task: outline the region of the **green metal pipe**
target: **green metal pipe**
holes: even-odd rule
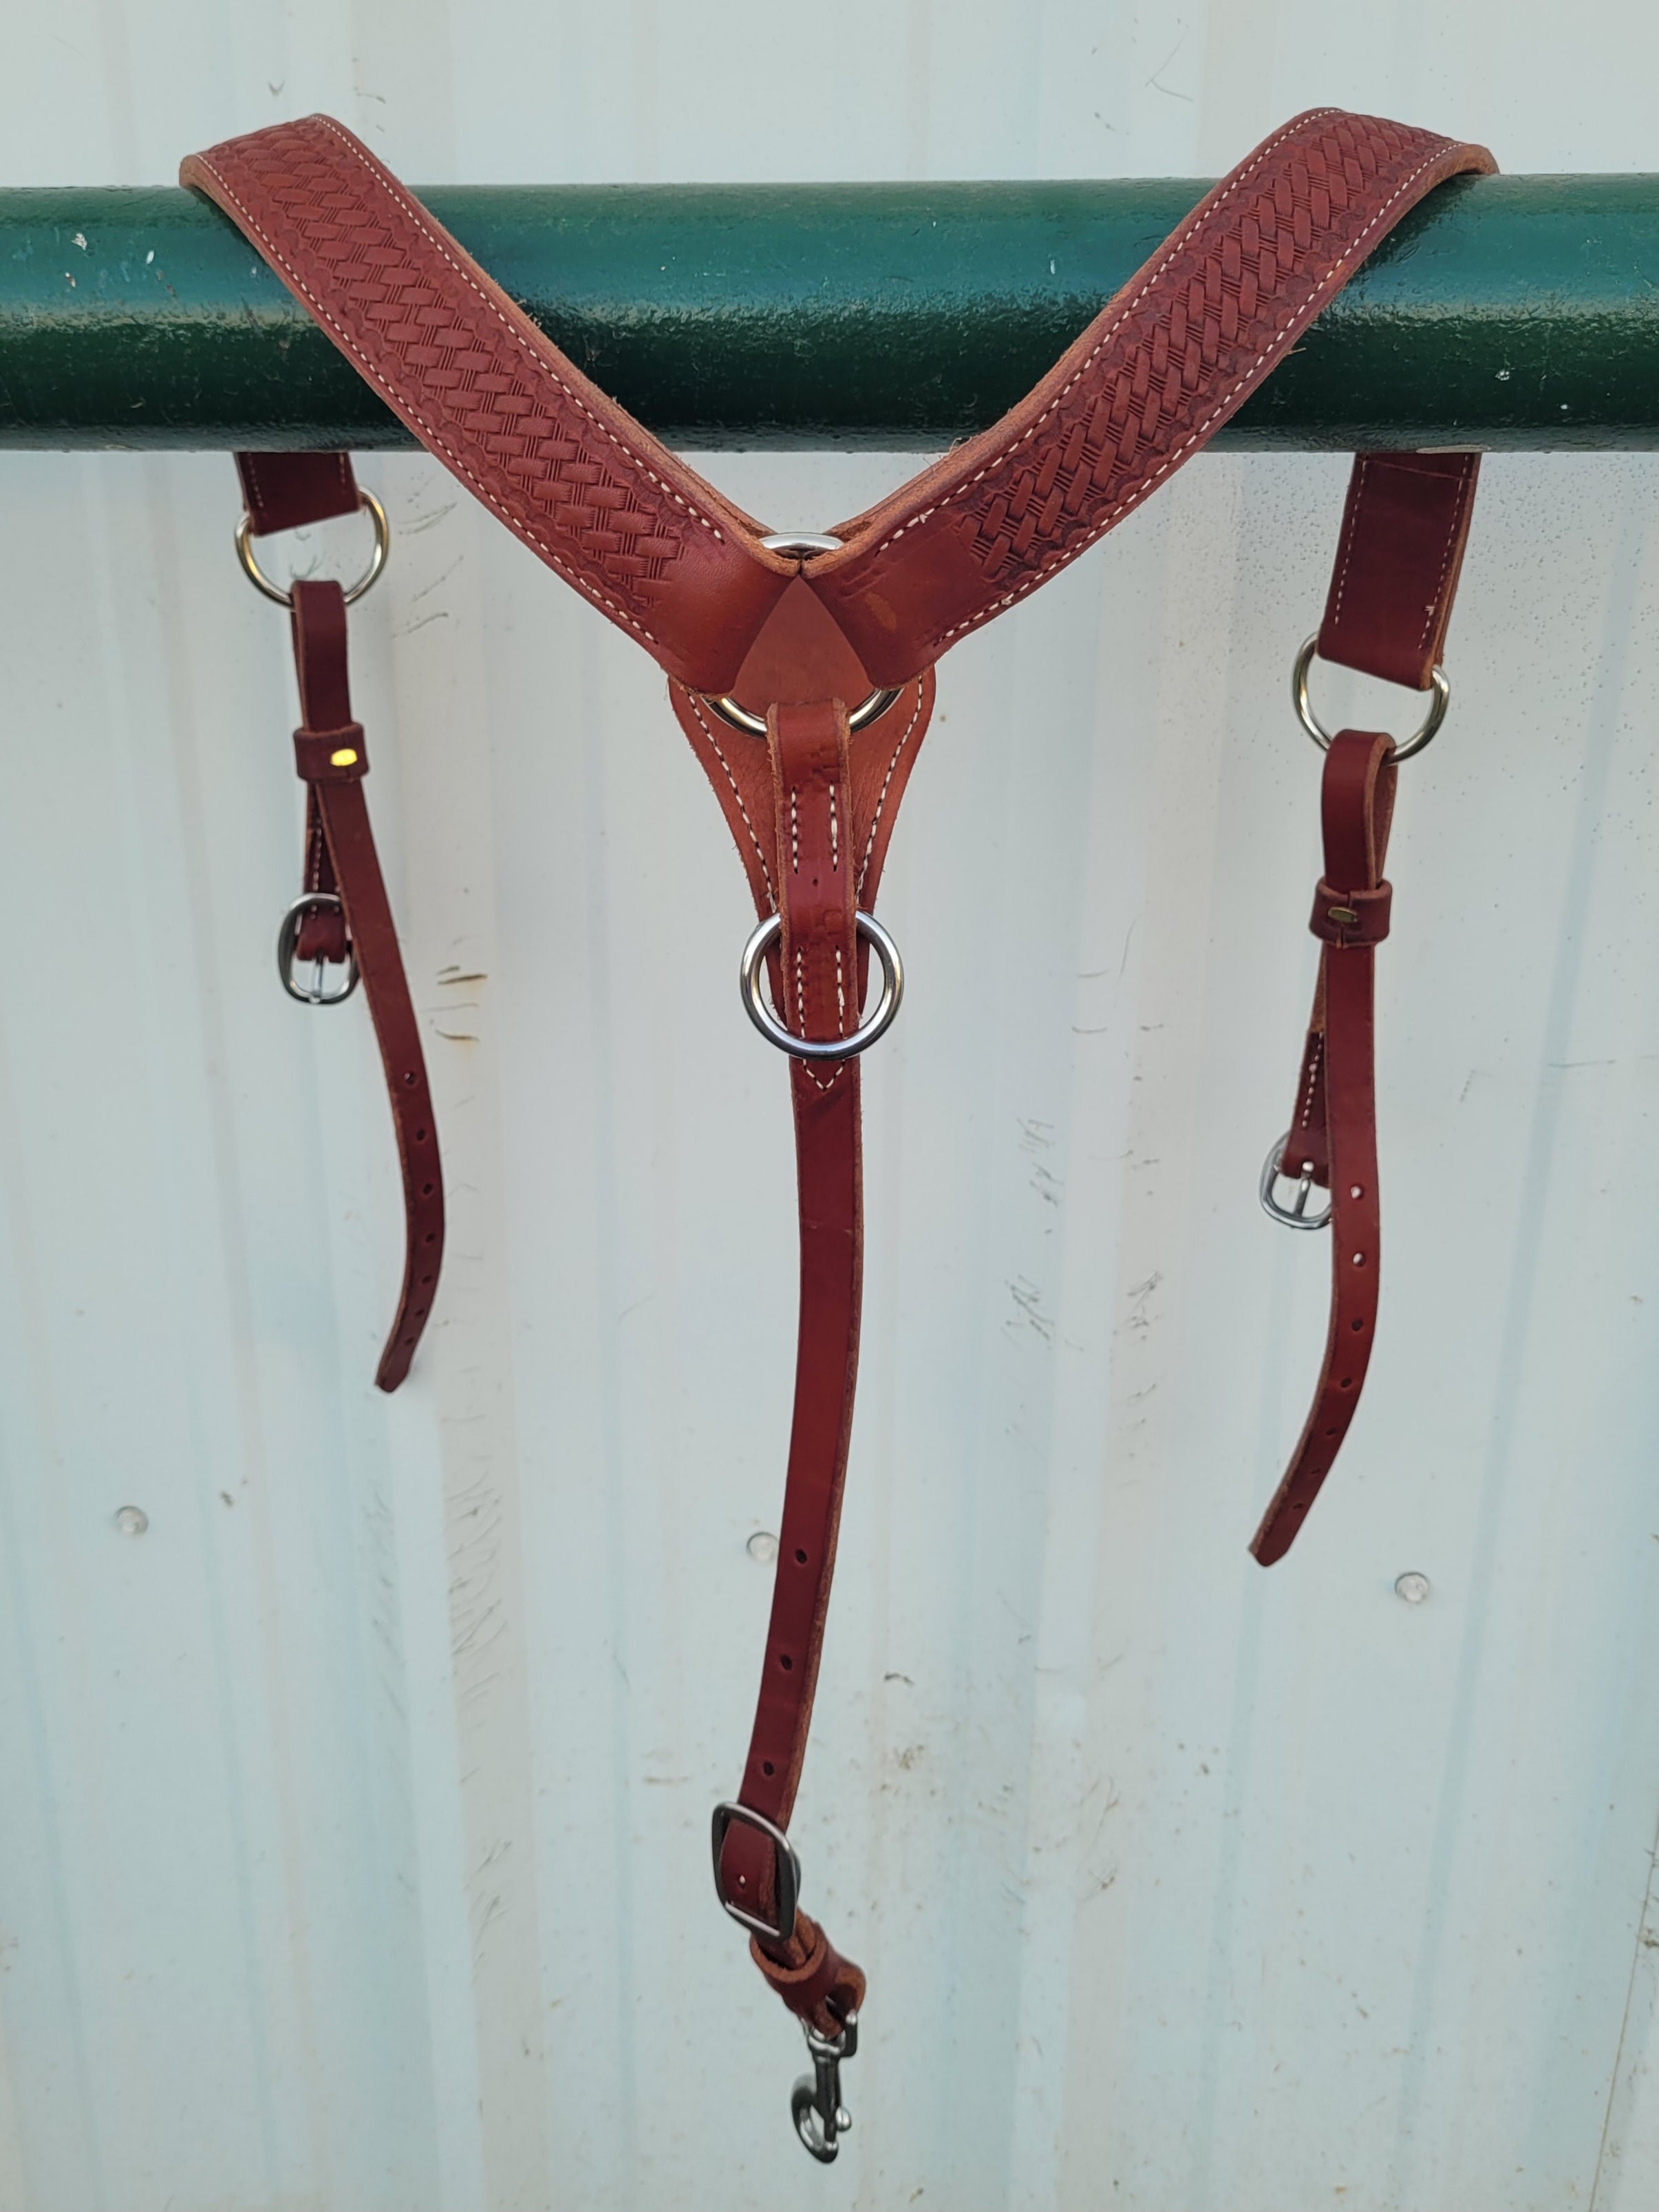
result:
[[[988,424],[1027,389],[1201,195],[1202,182],[1174,179],[1105,183],[447,188],[422,192],[434,211],[576,362],[651,428],[681,447],[944,444]],[[1234,422],[1223,441],[1261,449],[1478,445],[1506,449],[1646,448],[1659,444],[1659,176],[1472,178],[1449,184],[1407,219]],[[410,441],[222,214],[184,191],[70,190],[0,191],[0,446],[46,447],[392,447]]]

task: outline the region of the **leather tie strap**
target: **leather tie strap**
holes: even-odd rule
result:
[[[390,1393],[404,1379],[430,1314],[441,1269],[444,1239],[442,1180],[435,1124],[422,1046],[362,785],[368,766],[363,729],[352,717],[349,689],[346,611],[343,588],[333,581],[297,580],[292,585],[290,619],[302,721],[294,738],[296,770],[307,787],[304,890],[341,902],[337,909],[324,902],[304,915],[295,947],[300,960],[356,961],[379,1045],[399,1157],[405,1224],[404,1274],[396,1312],[376,1370],[376,1385]],[[255,536],[355,511],[359,499],[349,459],[343,455],[264,454],[236,457]]]
[[[1311,1408],[1292,1457],[1249,1547],[1261,1565],[1272,1565],[1289,1550],[1340,1450],[1358,1408],[1371,1353],[1380,1295],[1380,1229],[1375,1097],[1374,951],[1390,930],[1392,891],[1382,874],[1397,775],[1393,742],[1387,735],[1345,730],[1329,741],[1321,789],[1325,868],[1315,891],[1310,927],[1323,948],[1290,1132],[1278,1157],[1279,1173],[1330,1190],[1332,1290],[1327,1343]],[[1354,464],[1318,647],[1319,655],[1419,690],[1428,688],[1443,645],[1472,515],[1478,455],[1358,455]]]

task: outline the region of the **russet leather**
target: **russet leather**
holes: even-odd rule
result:
[[[1367,454],[1358,457],[1352,476],[1327,604],[1318,635],[1319,657],[1413,689],[1427,690],[1433,668],[1441,659],[1472,516],[1480,458],[1474,453]]]
[[[1290,1548],[1344,1440],[1359,1401],[1375,1334],[1380,1291],[1380,1216],[1375,1104],[1374,951],[1389,932],[1392,890],[1382,877],[1397,775],[1390,738],[1382,733],[1344,730],[1332,738],[1321,785],[1325,870],[1316,891],[1310,927],[1322,944],[1317,986],[1291,1129],[1280,1156],[1281,1172],[1293,1177],[1304,1172],[1331,1193],[1332,1295],[1326,1347],[1310,1411],[1285,1474],[1250,1545],[1260,1565],[1272,1565]]]
[[[853,1035],[869,970],[855,917],[872,911],[894,823],[932,713],[939,657],[1079,556],[1205,446],[1402,216],[1448,178],[1494,167],[1486,150],[1386,120],[1324,107],[1292,118],[1214,188],[1019,406],[835,532],[838,550],[781,553],[761,544],[764,532],[582,376],[360,142],[326,116],[270,127],[189,158],[180,177],[216,200],[427,448],[541,557],[660,663],[676,714],[722,809],[760,915],[781,917],[769,968],[774,1006],[793,1037],[822,1043]],[[1388,738],[1345,730],[1331,744],[1323,776],[1324,868],[1313,905],[1321,970],[1285,1166],[1332,1188],[1334,1280],[1330,1329],[1313,1413],[1254,1546],[1264,1564],[1289,1547],[1353,1417],[1375,1329],[1379,1255],[1373,1064],[1373,966],[1391,909],[1383,866],[1395,771]],[[795,1389],[773,1601],[740,1805],[781,1832],[788,1828],[803,1771],[846,1478],[857,1370],[863,1249],[859,1060],[790,1057],[788,1079],[796,1142],[800,1267]],[[1474,455],[1366,455],[1355,468],[1319,645],[1325,656],[1421,690],[1442,650],[1477,477]],[[754,1961],[787,2007],[826,2038],[848,2023],[864,1998],[864,1977],[804,1911],[781,1925],[775,1842],[735,1819],[719,1845],[720,1898],[777,1929],[750,1939]],[[243,478],[256,528],[356,504],[334,456],[303,456],[312,477],[290,490],[258,455]],[[368,872],[340,820],[361,781],[325,776],[307,750],[322,851],[341,881]],[[896,695],[864,728],[848,719],[879,688]],[[731,694],[766,734],[733,726],[717,695]],[[345,903],[361,960],[362,888]]]
[[[404,1381],[430,1316],[441,1266],[445,1223],[437,1131],[422,1045],[362,789],[369,763],[362,726],[351,717],[347,663],[347,619],[342,588],[332,581],[300,580],[292,585],[291,623],[302,720],[294,737],[296,771],[307,786],[306,890],[337,894],[343,913],[316,916],[317,929],[301,928],[298,956],[337,961],[356,955],[380,1051],[399,1160],[405,1224],[404,1270],[398,1303],[375,1376],[376,1387],[391,1393]]]

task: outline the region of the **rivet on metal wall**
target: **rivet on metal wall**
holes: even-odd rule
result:
[[[777,1559],[780,1541],[775,1534],[758,1529],[747,1540],[746,1548],[750,1558],[763,1565],[770,1565]]]
[[[1393,1584],[1395,1594],[1407,1603],[1415,1605],[1422,1604],[1431,1595],[1431,1585],[1428,1577],[1420,1572],[1413,1571],[1401,1573]]]
[[[149,1528],[149,1516],[143,1510],[135,1505],[125,1505],[116,1511],[113,1519],[116,1528],[125,1535],[135,1537],[143,1534]]]

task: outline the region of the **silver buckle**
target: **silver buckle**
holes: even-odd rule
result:
[[[1288,1132],[1273,1144],[1264,1164],[1258,1192],[1262,1207],[1271,1218],[1285,1226],[1304,1231],[1317,1231],[1327,1226],[1332,1217],[1333,1206],[1328,1200],[1322,1211],[1310,1217],[1306,1210],[1314,1185],[1313,1175],[1306,1170],[1294,1177],[1279,1164],[1294,1132]],[[1275,1189],[1279,1180],[1297,1181],[1297,1196],[1290,1208],[1279,1204]]]
[[[775,911],[763,917],[746,941],[740,960],[740,994],[750,1019],[769,1042],[795,1059],[840,1061],[862,1053],[885,1034],[900,1009],[904,987],[903,965],[896,942],[882,924],[860,909],[855,915],[856,933],[873,947],[882,971],[882,993],[873,1012],[848,1036],[814,1042],[792,1035],[768,1004],[761,977],[762,965],[783,933],[783,916]]]
[[[714,1808],[711,1827],[712,1852],[716,1897],[728,1916],[753,1933],[775,1942],[787,1943],[794,1933],[801,1873],[798,1856],[787,1835],[762,1815],[738,1803],[722,1802]],[[726,1893],[721,1875],[721,1857],[726,1835],[733,1822],[750,1827],[771,1843],[775,1861],[775,1882],[778,1918],[775,1924],[733,1903]]]
[[[301,926],[310,914],[325,911],[343,913],[343,903],[337,894],[311,890],[295,901],[283,915],[277,939],[277,965],[283,988],[291,998],[311,1006],[326,1006],[342,1003],[354,993],[361,976],[355,950],[348,944],[345,979],[341,988],[331,991],[325,987],[324,970],[327,963],[320,957],[314,961],[312,987],[308,989],[295,981],[294,968]]]

